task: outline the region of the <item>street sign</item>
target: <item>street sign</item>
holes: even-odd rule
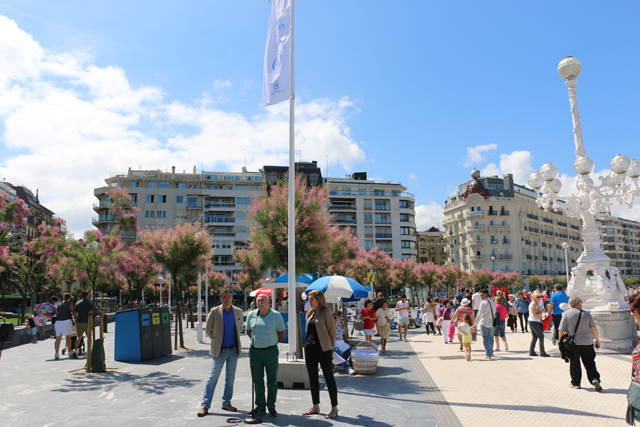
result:
[[[367,273],[367,281],[370,282],[375,282],[376,280],[376,273]]]

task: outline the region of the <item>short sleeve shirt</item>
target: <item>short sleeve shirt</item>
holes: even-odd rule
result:
[[[479,310],[480,305],[482,302],[482,298],[480,293],[478,292],[472,295],[472,300],[475,306],[476,307],[472,307],[476,310]]]
[[[563,310],[559,306],[563,303],[568,303],[569,299],[568,295],[563,291],[557,291],[551,296],[550,303],[554,303],[552,315],[563,315]]]
[[[503,321],[505,321],[508,314],[507,310],[504,306],[500,304],[496,304],[496,310],[498,314],[498,320]]]
[[[89,311],[93,311],[93,306],[91,302],[87,299],[83,299],[75,305],[73,310],[77,312],[77,323],[88,323]]]
[[[575,337],[575,345],[593,345],[594,336],[591,329],[596,327],[596,324],[589,312],[583,310]],[[559,330],[569,335],[573,335],[581,310],[574,308],[568,310],[562,315],[562,319],[559,326]]]
[[[246,331],[252,331],[252,335],[251,339],[255,348],[267,348],[278,344],[278,332],[285,331],[286,327],[281,314],[270,309],[266,316],[259,315],[259,309],[256,309],[248,314],[246,322]]]

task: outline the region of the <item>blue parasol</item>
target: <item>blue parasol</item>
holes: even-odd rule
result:
[[[308,287],[302,297],[306,299],[308,293],[312,290],[319,290],[323,292],[328,299],[334,299],[341,298],[343,302],[356,301],[368,297],[368,291],[365,289],[353,279],[341,276],[324,276],[315,281]]]

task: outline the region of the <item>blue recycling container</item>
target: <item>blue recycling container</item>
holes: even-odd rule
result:
[[[168,307],[160,308],[140,308],[116,313],[116,325],[114,349],[114,361],[127,361],[142,362],[171,354],[171,326]]]

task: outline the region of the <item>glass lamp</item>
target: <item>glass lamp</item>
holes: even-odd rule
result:
[[[573,79],[577,78],[581,71],[581,64],[579,60],[571,56],[567,56],[559,63],[558,68],[558,72],[561,77],[566,80]]]
[[[552,181],[556,179],[558,175],[559,171],[558,172],[558,167],[552,163],[549,162],[542,165],[539,173],[542,178],[546,181]]]
[[[594,161],[588,156],[579,156],[574,162],[574,169],[578,174],[582,175],[586,175],[590,174],[593,170],[595,166]]]
[[[617,174],[626,174],[631,164],[631,160],[626,155],[618,154],[611,160],[610,164],[611,170]]]
[[[543,185],[545,181],[542,177],[538,171],[534,171],[529,175],[528,180],[527,182],[530,187],[536,190],[540,189]]]

